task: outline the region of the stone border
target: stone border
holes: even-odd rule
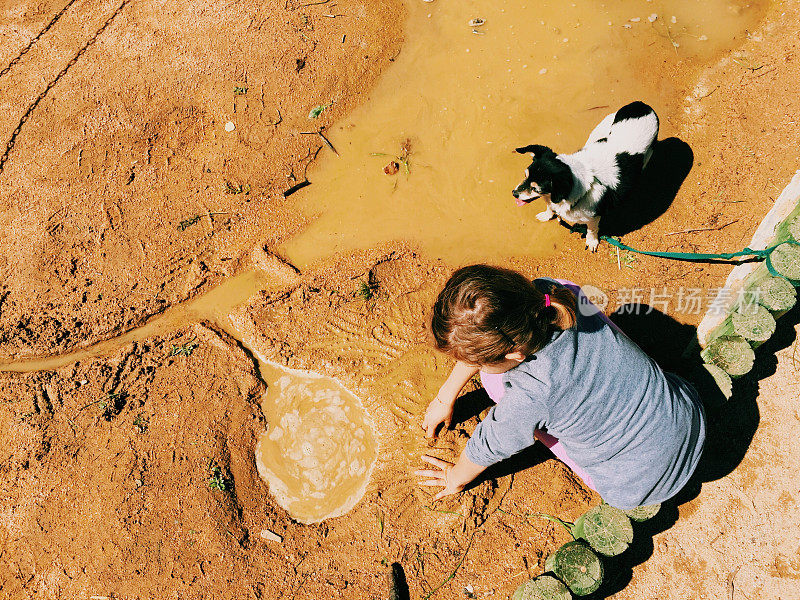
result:
[[[737,299],[747,277],[753,273],[762,263],[758,262],[751,262],[737,265],[729,275],[723,287],[711,305],[715,307],[714,314],[707,313],[702,320],[697,330],[697,340],[701,346],[705,346],[712,331],[720,325],[727,317]],[[777,229],[797,207],[800,202],[800,171],[798,169],[790,182],[782,192],[754,234],[748,248],[762,250],[769,246],[775,236]]]

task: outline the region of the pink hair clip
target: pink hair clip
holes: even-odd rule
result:
[[[545,307],[549,307],[551,304],[550,294],[544,294],[545,302]]]

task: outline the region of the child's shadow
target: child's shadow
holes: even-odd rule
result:
[[[704,451],[694,477],[676,497],[663,504],[658,514],[648,521],[634,524],[634,540],[628,550],[616,557],[604,560],[606,571],[605,581],[598,591],[584,598],[588,600],[602,600],[619,592],[631,582],[634,567],[652,557],[654,536],[669,529],[677,520],[679,506],[697,497],[701,490],[702,483],[717,480],[729,474],[741,463],[758,426],[760,418],[757,401],[759,380],[775,374],[777,363],[776,353],[794,343],[796,338],[794,327],[800,322],[800,304],[778,320],[776,333],[755,351],[756,359],[751,373],[733,381],[733,397],[727,401],[702,364],[698,349],[685,353],[687,346],[695,340],[696,330],[645,304],[628,304],[609,316],[620,328],[665,370],[675,372],[688,380],[698,389],[706,409],[707,427]],[[552,456],[540,443],[486,470],[479,481],[501,477],[530,467]],[[487,393],[481,389],[461,396],[453,419],[454,423],[463,422],[492,405]]]
[[[778,320],[776,332],[768,341],[755,350],[756,360],[750,373],[733,381],[733,396],[726,400],[710,375],[702,366],[698,347],[684,354],[685,348],[695,340],[696,331],[694,327],[679,323],[667,315],[644,304],[625,305],[611,316],[612,320],[648,354],[666,370],[677,373],[687,379],[698,389],[706,410],[706,440],[703,455],[692,479],[676,497],[664,503],[656,517],[641,523],[634,523],[634,540],[628,550],[617,557],[605,559],[607,577],[600,589],[586,599],[601,600],[614,595],[626,587],[632,579],[632,569],[652,556],[654,548],[653,537],[670,528],[678,520],[678,507],[700,495],[702,483],[719,479],[729,474],[741,463],[759,424],[758,381],[775,373],[777,366],[776,353],[794,343],[796,338],[794,326],[800,322],[800,304]]]

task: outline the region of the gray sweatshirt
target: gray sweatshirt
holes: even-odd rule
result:
[[[599,493],[607,503],[623,509],[663,502],[678,493],[695,470],[701,455],[705,437],[705,417],[699,396],[692,386],[676,375],[662,371],[637,345],[603,321],[598,315],[586,316],[579,314],[577,326],[569,330],[556,332],[544,348],[504,375],[505,395],[476,429],[466,447],[467,458],[482,467],[494,464],[532,445],[535,429],[543,429],[560,441],[569,456],[588,473]],[[542,289],[559,284],[538,278],[534,283]]]

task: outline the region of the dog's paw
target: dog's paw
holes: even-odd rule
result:
[[[553,212],[549,210],[546,210],[541,212],[536,215],[537,220],[544,222],[551,220],[554,216]]]
[[[599,239],[595,238],[591,239],[587,237],[586,244],[586,248],[591,252],[596,252],[599,244]]]

